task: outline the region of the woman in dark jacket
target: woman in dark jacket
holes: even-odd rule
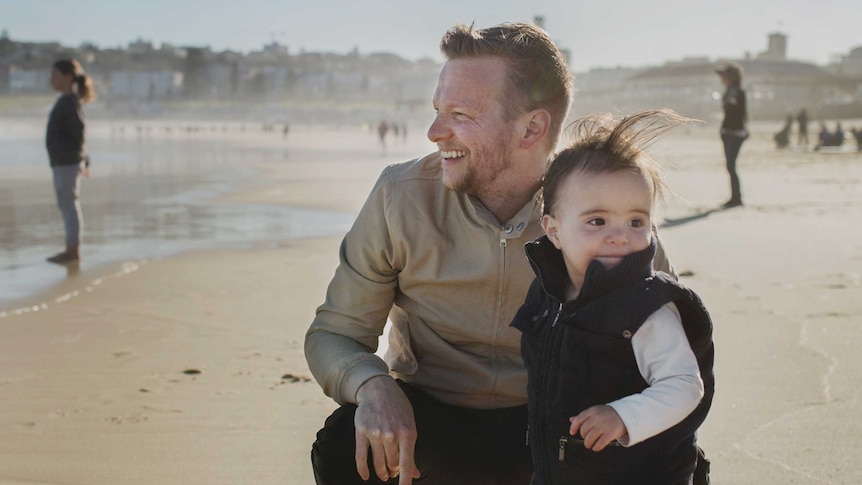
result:
[[[51,86],[61,94],[50,113],[46,133],[46,145],[52,170],[57,203],[63,218],[65,229],[66,247],[64,251],[48,258],[50,262],[64,264],[78,261],[82,217],[79,197],[81,176],[89,176],[89,160],[85,150],[85,124],[81,106],[94,98],[93,84],[77,61],[70,59],[63,59],[54,63],[51,75]]]
[[[741,195],[740,182],[736,170],[737,158],[741,147],[748,135],[746,128],[747,112],[745,91],[741,89],[742,67],[735,63],[731,63],[716,71],[726,89],[722,97],[724,116],[721,127],[721,137],[724,147],[727,169],[730,177],[731,189],[731,197],[722,207],[727,208],[743,206]]]

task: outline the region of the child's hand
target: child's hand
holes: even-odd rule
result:
[[[607,405],[599,405],[588,408],[570,419],[571,424],[570,433],[574,437],[579,431],[584,440],[585,447],[597,452],[602,450],[611,442],[625,436],[627,432],[625,425],[614,409]]]

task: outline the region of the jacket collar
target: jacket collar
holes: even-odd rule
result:
[[[650,244],[646,249],[625,256],[619,265],[607,271],[600,262],[595,260],[590,263],[585,276],[583,288],[579,291],[578,302],[586,302],[596,298],[616,288],[645,279],[652,274],[652,262],[656,252],[657,241],[653,234]],[[526,244],[525,249],[529,261],[545,292],[555,297],[561,302],[565,302],[565,287],[569,280],[562,253],[550,241],[545,235]]]

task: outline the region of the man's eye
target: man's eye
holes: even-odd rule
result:
[[[605,223],[604,219],[600,218],[597,218],[587,221],[588,224],[596,226],[603,226]]]

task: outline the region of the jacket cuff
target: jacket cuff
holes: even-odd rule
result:
[[[619,416],[626,428],[626,433],[621,439],[617,440],[623,447],[629,447],[644,441],[645,438],[639,435],[636,420],[632,414],[628,412],[628,408],[622,400],[618,400],[607,404],[619,415]]]
[[[385,362],[379,357],[373,354],[361,354],[347,371],[346,370],[338,392],[334,399],[340,404],[351,403],[356,404],[356,396],[359,388],[366,382],[372,378],[380,376],[389,376],[389,369]]]

